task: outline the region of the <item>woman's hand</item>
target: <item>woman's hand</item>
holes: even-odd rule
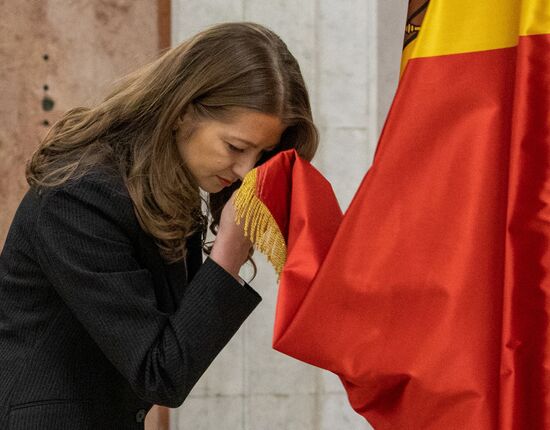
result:
[[[224,207],[222,211],[218,228],[218,232],[209,257],[238,280],[240,280],[239,273],[241,266],[245,263],[252,245],[251,241],[245,236],[243,225],[236,224],[234,204],[235,192],[231,197]]]

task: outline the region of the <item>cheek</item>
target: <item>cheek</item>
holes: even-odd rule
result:
[[[187,145],[183,146],[184,159],[197,176],[210,176],[227,172],[231,167],[233,163],[233,158],[226,149],[223,142],[218,141],[215,137],[201,137],[201,139],[196,138]]]
[[[223,153],[215,146],[206,144],[203,142],[193,142],[197,144],[189,146],[185,152],[186,159],[190,167],[195,169],[197,175],[209,175],[220,169],[224,165],[225,157],[223,157]]]
[[[233,161],[231,156],[227,152],[223,146],[224,145],[220,145],[212,155],[211,161],[211,165],[219,169],[223,169],[228,167],[232,165]]]

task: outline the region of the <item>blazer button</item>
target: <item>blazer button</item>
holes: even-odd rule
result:
[[[146,415],[146,411],[145,409],[141,409],[137,411],[136,416],[136,422],[138,423],[142,423],[144,420]]]

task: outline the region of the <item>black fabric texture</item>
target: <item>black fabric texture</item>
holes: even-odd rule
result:
[[[18,430],[41,429],[142,429],[145,413],[155,404],[175,407],[180,406],[199,378],[262,299],[249,285],[243,286],[210,258],[202,263],[200,232],[187,241],[188,254],[185,261],[169,265],[161,256],[154,240],[141,229],[122,178],[105,170],[96,169],[83,177],[53,189],[30,189],[23,198],[12,223],[0,259],[0,429]]]

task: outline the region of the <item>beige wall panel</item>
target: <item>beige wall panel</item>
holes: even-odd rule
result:
[[[158,54],[159,34],[157,22],[157,2],[148,0],[0,0],[0,91],[3,96],[0,111],[0,247],[3,243],[18,203],[27,188],[24,176],[25,163],[48,129],[44,121],[51,125],[65,110],[78,105],[89,105],[102,98],[113,80],[154,58]],[[41,102],[46,94],[55,102],[52,110],[44,112]]]

